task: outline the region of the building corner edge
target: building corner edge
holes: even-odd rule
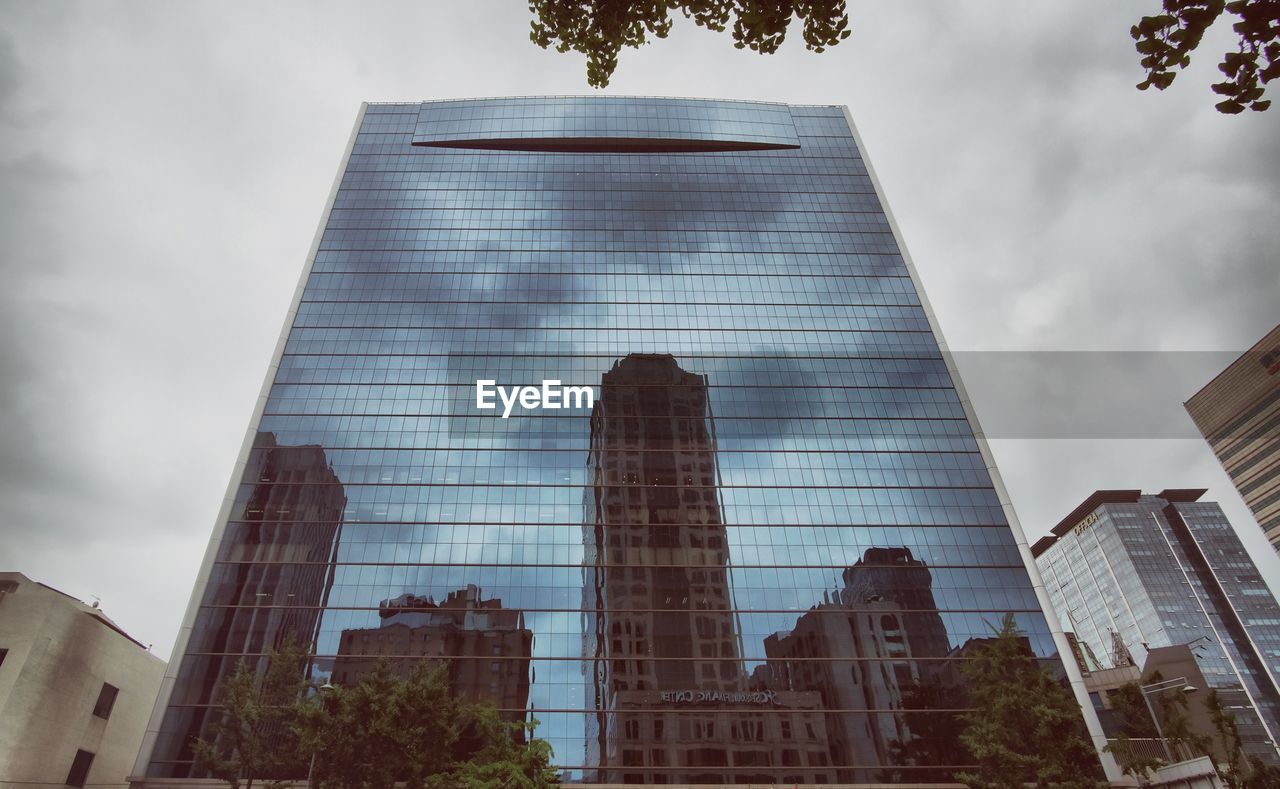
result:
[[[302,269],[274,351],[255,405],[205,552],[193,586],[192,592],[131,774],[127,777],[130,787],[140,788],[156,782],[146,777],[160,730],[194,626],[194,622],[210,577],[213,564],[221,544],[235,499],[256,435],[256,427],[260,421],[283,354],[288,335],[296,317],[304,289],[312,271],[322,238],[335,204],[338,191],[350,161],[369,103],[362,102],[322,212],[318,226]]]
[[[1104,750],[1107,741],[1099,719],[1090,701],[1084,680],[1051,602],[1006,488],[996,466],[994,458],[923,286],[873,166],[866,154],[866,148],[848,106],[840,105],[874,190],[940,351],[1002,508],[1031,581],[1038,602],[1045,616],[1074,695],[1080,708],[1091,740],[1097,752],[1107,780],[1113,783],[1125,781],[1115,758]]]

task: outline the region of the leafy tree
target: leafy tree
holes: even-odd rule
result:
[[[296,704],[306,687],[304,674],[308,651],[294,639],[288,639],[280,648],[269,651],[266,656],[266,671],[260,676],[256,668],[241,658],[235,671],[224,682],[220,693],[221,717],[210,727],[211,740],[198,739],[195,743],[195,760],[197,767],[228,783],[231,789],[239,789],[241,780],[245,781],[245,789],[252,789],[255,778],[270,777],[269,786],[278,784],[277,779],[299,772],[302,764],[293,727]]]
[[[1244,775],[1248,764],[1243,760],[1244,752],[1239,730],[1233,715],[1226,711],[1216,690],[1211,690],[1208,695],[1206,705],[1226,758],[1225,764],[1218,764],[1219,774],[1230,789],[1238,789],[1243,786]]]
[[[1245,779],[1243,785],[1246,789],[1277,789],[1280,785],[1280,768],[1265,764],[1257,756],[1250,756],[1248,761],[1250,766],[1249,774]]]
[[[537,725],[505,723],[492,706],[465,703],[450,695],[447,663],[420,663],[405,679],[399,678],[385,658],[351,687],[337,687],[325,694],[311,697],[300,705],[297,724],[303,753],[315,753],[314,782],[320,789],[390,789],[400,781],[409,789],[543,789],[559,782],[550,764],[551,748],[545,741],[519,736]]]
[[[1221,113],[1236,114],[1247,108],[1256,111],[1265,111],[1272,102],[1263,98],[1266,83],[1280,75],[1280,0],[1162,0],[1162,13],[1144,17],[1130,30],[1148,77],[1136,86],[1143,91],[1153,86],[1162,91],[1171,85],[1178,71],[1190,65],[1191,54],[1199,45],[1206,31],[1219,17],[1228,12],[1238,19],[1232,26],[1238,37],[1237,51],[1226,53],[1218,67],[1227,79],[1212,86],[1214,92],[1226,98],[1215,106]]]
[[[1019,631],[1012,613],[1005,615],[995,637],[975,646],[963,668],[973,709],[964,715],[965,730],[960,736],[979,766],[976,773],[957,773],[956,779],[979,789],[1021,789],[1026,785],[1064,789],[1092,789],[1105,785],[1094,776],[1100,773],[1096,752],[1085,734],[1082,714],[1074,697],[1048,671],[1037,663],[1023,634]]]
[[[1157,729],[1138,682],[1129,682],[1111,691],[1110,696],[1111,707],[1118,719],[1117,722],[1122,732],[1130,737],[1147,739],[1158,737]],[[1159,676],[1157,671],[1153,676]]]
[[[1198,755],[1208,755],[1212,746],[1212,739],[1195,731],[1192,727],[1187,695],[1180,690],[1158,693],[1156,707],[1160,720],[1163,737],[1176,754],[1180,751]],[[1158,670],[1144,680],[1149,684],[1163,681],[1161,673]]]
[[[948,783],[952,781],[952,765],[970,764],[974,760],[957,736],[957,722],[952,714],[938,711],[965,708],[970,704],[962,689],[933,679],[916,681],[904,690],[901,707],[907,734],[904,738],[892,740],[889,744],[889,754],[895,766],[916,768],[910,772],[892,767],[878,771],[877,780],[883,783],[899,783],[912,780],[924,782]]]
[[[1151,773],[1168,763],[1167,759],[1139,748],[1134,744],[1133,739],[1151,740],[1160,737],[1138,682],[1130,682],[1117,688],[1111,695],[1112,708],[1119,718],[1120,731],[1104,749],[1114,755],[1124,774],[1133,776],[1141,786],[1149,785]]]
[[[850,32],[845,0],[644,0],[530,0],[529,7],[535,16],[531,32],[531,40],[544,49],[554,46],[558,52],[574,51],[587,56],[587,82],[594,87],[606,87],[617,66],[618,55],[623,47],[637,48],[648,42],[650,36],[661,39],[668,35],[672,26],[670,11],[679,11],[699,25],[721,33],[731,24],[734,45],[764,54],[774,53],[784,41],[793,17],[800,18],[806,48],[819,53],[847,38]]]
[[[1122,733],[1114,738],[1105,746],[1104,750],[1112,754],[1115,758],[1123,773],[1134,777],[1139,786],[1151,786],[1150,776],[1156,770],[1166,765],[1168,761],[1161,757],[1142,750],[1136,747],[1131,737]]]
[[[457,754],[460,758],[438,786],[462,789],[547,789],[559,784],[558,775],[549,763],[553,751],[547,741],[531,737],[538,724],[536,720],[525,723],[510,723],[502,720],[494,708],[486,705],[466,705],[461,711],[461,732]]]
[[[1161,728],[1157,729],[1140,684],[1132,681],[1117,688],[1111,693],[1111,702],[1120,722],[1120,732],[1105,749],[1114,754],[1124,772],[1135,777],[1141,786],[1149,784],[1149,773],[1167,764],[1169,760],[1161,756],[1143,752],[1136,748],[1132,740],[1136,738],[1153,739],[1161,737],[1174,752],[1184,748],[1198,754],[1209,753],[1210,739],[1193,731],[1188,711],[1189,707],[1186,695],[1180,692],[1158,693],[1154,706],[1161,720]],[[1157,670],[1143,680],[1148,684],[1161,682],[1164,678]]]
[[[807,49],[820,53],[850,36],[845,0],[588,0],[529,0],[532,41],[542,48],[577,52],[587,57],[587,82],[594,87],[606,87],[616,68],[620,51],[625,47],[638,48],[653,38],[664,39],[672,28],[671,11],[677,11],[701,26],[722,33],[731,26],[735,46],[771,55],[782,45],[794,17],[800,20]],[[1211,88],[1224,99],[1215,106],[1222,113],[1235,114],[1247,109],[1264,112],[1272,102],[1263,98],[1266,83],[1280,75],[1280,0],[1162,0],[1161,13],[1143,17],[1130,31],[1147,77],[1137,88],[1165,90],[1173,83],[1177,71],[1186,68],[1209,27],[1227,12],[1237,19],[1232,26],[1238,37],[1237,51],[1225,53],[1219,67],[1226,78]]]
[[[1277,789],[1280,785],[1280,769],[1263,764],[1257,757],[1245,757],[1241,736],[1234,715],[1225,709],[1216,690],[1211,690],[1205,703],[1226,756],[1226,763],[1217,765],[1219,775],[1229,789]]]
[[[304,748],[316,754],[314,780],[318,786],[345,789],[389,789],[398,781],[406,781],[410,789],[424,786],[426,778],[446,771],[450,765],[450,757],[456,734],[447,717],[452,705],[447,682],[447,665],[422,663],[404,681],[395,676],[389,662],[381,660],[352,687],[335,686],[331,691],[308,699],[301,707],[298,726]]]

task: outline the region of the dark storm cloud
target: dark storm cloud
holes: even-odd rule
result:
[[[585,93],[582,60],[531,46],[525,7],[460,4],[448,15],[420,2],[271,4],[48,2],[0,5],[0,400],[1,552],[15,568],[82,597],[97,593],[124,627],[167,653],[325,195],[360,101]],[[726,38],[681,22],[667,39],[623,56],[610,93],[688,95],[850,106],[950,345],[957,351],[1239,351],[1274,326],[1280,240],[1280,110],[1229,118],[1214,113],[1209,85],[1231,32],[1221,27],[1208,34],[1192,68],[1165,93],[1137,93],[1141,73],[1127,29],[1149,9],[1104,1],[1050,6],[1011,2],[852,4],[853,38],[819,56],[791,41],[770,58],[735,50]],[[1028,533],[1035,538],[1097,487],[1209,487],[1246,536],[1252,523],[1203,441],[998,441],[994,451]],[[1172,418],[1191,391],[1153,391]],[[985,420],[999,399],[975,382],[975,406]],[[1280,565],[1257,540],[1248,544],[1273,579]],[[1026,392],[1070,414],[1060,390]],[[760,405],[785,415],[785,401]]]
[[[40,512],[51,498],[79,499],[93,482],[74,472],[74,452],[68,445],[63,427],[47,409],[50,398],[61,399],[61,389],[71,383],[67,370],[49,369],[48,351],[76,339],[70,327],[76,320],[53,299],[48,284],[66,271],[64,229],[59,223],[57,207],[63,196],[76,187],[76,179],[69,171],[39,152],[14,148],[0,162],[0,238],[7,239],[0,259],[0,382],[0,506],[0,534],[9,539],[40,525]],[[27,77],[13,37],[0,31],[0,135],[20,135],[28,129],[17,104],[19,86]]]
[[[849,95],[852,110],[948,342],[959,359],[984,429],[1025,439],[995,441],[995,456],[1027,533],[1034,540],[1095,488],[1210,487],[1210,496],[1221,502],[1272,584],[1280,577],[1280,565],[1202,440],[1105,440],[1112,427],[1122,436],[1182,436],[1182,402],[1209,379],[1188,374],[1205,360],[1177,356],[1182,351],[1220,352],[1225,359],[1250,346],[1275,323],[1275,294],[1280,291],[1280,268],[1274,263],[1280,237],[1274,206],[1280,203],[1280,113],[1222,116],[1212,109],[1216,62],[1232,45],[1230,27],[1219,23],[1169,91],[1140,93],[1132,87],[1143,77],[1127,29],[1146,9],[1120,3],[1051,7],[985,3],[856,8],[858,45],[838,55],[855,84]],[[1096,351],[1097,388],[1051,356],[982,357],[992,351]],[[1084,419],[1086,440],[1031,440],[1033,436],[1062,435],[1071,415]],[[1127,368],[1114,351],[1160,351]],[[982,370],[1026,370],[1020,377],[981,379]],[[894,62],[892,79],[874,64]]]
[[[766,422],[738,421],[732,423],[756,432],[734,435],[725,430],[729,423],[721,419],[717,434],[721,446],[736,449],[763,449],[769,446],[786,445],[790,440],[795,420],[807,416],[822,416],[828,406],[822,400],[823,390],[815,385],[818,372],[823,372],[822,362],[797,358],[786,349],[773,347],[756,347],[746,356],[698,359],[684,366],[691,372],[708,376],[710,409],[721,418],[727,413]],[[751,398],[749,403],[732,410],[717,402],[717,386],[741,387],[745,383],[753,388],[739,392]],[[695,369],[704,364],[706,369]]]
[[[853,108],[948,336],[957,347],[1148,348],[1224,350],[1246,346],[1270,325],[1278,268],[1268,265],[1280,236],[1270,216],[1280,184],[1271,174],[1278,153],[1276,117],[1227,118],[1212,110],[1214,65],[1228,44],[1230,30],[1218,29],[1207,37],[1191,68],[1166,92],[1139,93],[1132,86],[1142,77],[1127,29],[1142,9],[1118,4],[986,14],[994,5],[916,8],[920,57],[904,61],[902,79],[917,86],[929,99],[896,105],[892,119]],[[955,72],[944,92],[927,70],[945,58]],[[892,121],[904,131],[895,145],[880,146],[876,130]],[[996,308],[974,310],[979,295]]]

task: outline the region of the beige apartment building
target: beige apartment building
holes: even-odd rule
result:
[[[165,663],[128,635],[98,609],[16,572],[0,572],[0,789],[31,789],[35,787],[125,786],[164,673]]]

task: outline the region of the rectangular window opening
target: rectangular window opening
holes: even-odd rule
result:
[[[93,715],[103,719],[108,719],[111,713],[119,691],[118,688],[108,683],[103,683],[101,690],[93,711]]]
[[[77,750],[67,778],[65,782],[67,786],[77,787],[81,789],[85,786],[89,771],[95,754],[84,750]]]

